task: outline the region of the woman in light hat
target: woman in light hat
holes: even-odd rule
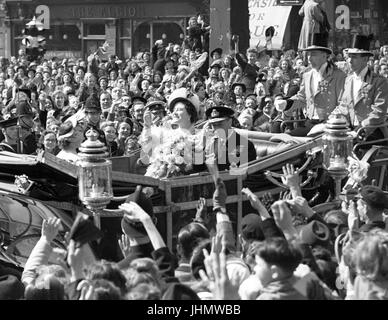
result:
[[[58,143],[61,150],[57,155],[58,158],[74,163],[79,159],[78,154],[78,149],[81,145],[84,140],[85,123],[77,121],[77,117],[73,116],[67,121],[61,125],[58,131],[57,136]]]
[[[142,147],[142,157],[141,162],[144,164],[148,163],[151,164],[148,169],[146,175],[157,178],[161,178],[167,176],[167,165],[175,166],[173,159],[169,164],[159,160],[165,158],[166,152],[177,155],[176,158],[179,158],[179,165],[183,165],[183,155],[177,151],[179,147],[186,148],[181,144],[185,144],[190,139],[195,139],[196,130],[195,125],[198,119],[198,112],[200,104],[199,97],[185,88],[181,88],[174,91],[168,99],[168,106],[170,113],[164,120],[161,127],[152,126],[152,114],[148,109],[144,115],[144,129],[139,139],[139,143]],[[174,142],[180,139],[180,143],[175,146]],[[192,144],[189,151],[192,151]]]

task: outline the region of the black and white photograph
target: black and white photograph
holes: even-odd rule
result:
[[[265,305],[254,300],[308,300],[319,301],[388,300],[388,0],[0,0],[0,300],[131,300],[139,319],[208,318],[221,315],[233,319],[248,318]]]

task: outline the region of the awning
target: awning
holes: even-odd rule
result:
[[[280,6],[276,5],[277,1],[275,0],[249,0],[249,9],[250,19],[249,23],[250,35],[250,47],[261,46],[266,46],[270,50],[279,50],[282,48],[285,31],[292,6]],[[272,26],[275,28],[275,33],[272,39],[272,43],[267,41],[265,34],[265,31]]]

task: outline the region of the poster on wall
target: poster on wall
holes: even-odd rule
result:
[[[265,34],[266,29],[272,26],[275,28],[275,33],[272,39],[271,48],[273,50],[280,50],[283,45],[283,41],[285,30],[292,7],[292,6],[277,6],[277,0],[249,0],[249,11],[250,17],[249,21],[250,37],[250,46],[253,47],[258,46],[267,46],[267,40]]]

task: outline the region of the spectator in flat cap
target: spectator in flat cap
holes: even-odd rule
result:
[[[89,129],[93,128],[98,134],[99,135],[98,140],[99,140],[106,145],[107,145],[104,132],[100,129],[100,123],[102,110],[100,104],[100,102],[96,94],[91,94],[87,99],[84,106],[84,111],[86,118],[87,123],[85,131],[85,134]]]
[[[368,232],[374,229],[385,229],[385,223],[383,217],[384,210],[388,208],[388,200],[387,196],[379,187],[371,186],[364,186],[361,190],[358,197],[357,205],[357,209],[362,219],[365,224],[361,226],[359,230],[362,232]]]

